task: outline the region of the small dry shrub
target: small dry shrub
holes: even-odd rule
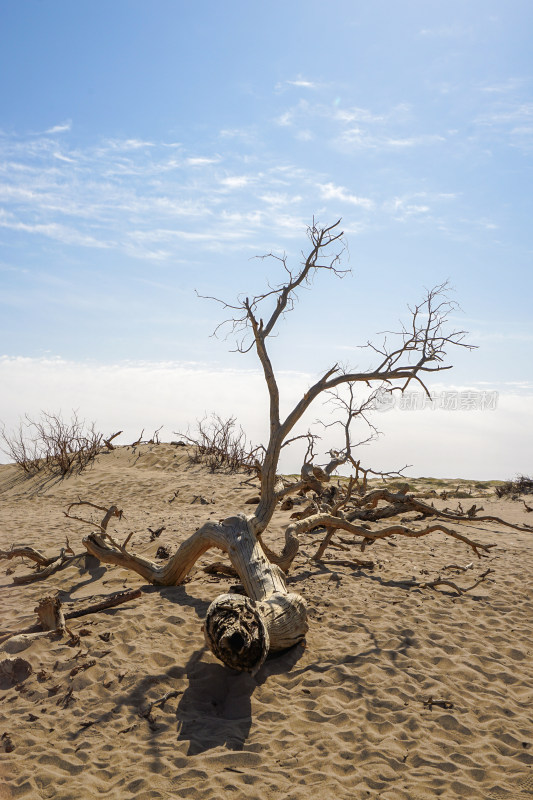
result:
[[[253,469],[258,459],[259,447],[253,448],[241,426],[237,426],[234,416],[224,421],[219,415],[213,414],[209,417],[197,422],[195,432],[186,434],[176,433],[194,447],[190,457],[194,463],[204,462],[211,472],[223,471],[234,472],[244,469]]]
[[[499,498],[504,497],[508,495],[513,496],[517,496],[521,494],[533,494],[533,478],[521,475],[517,477],[514,481],[508,481],[494,489]]]
[[[36,441],[28,436],[27,428],[29,424],[20,422],[18,429],[10,434],[7,433],[4,425],[0,430],[0,450],[6,454],[11,461],[19,465],[27,475],[33,475],[37,473],[41,467],[41,451]]]
[[[41,470],[46,470],[53,474],[66,475],[70,473],[82,471],[95,457],[100,452],[104,436],[96,430],[94,422],[89,424],[78,418],[77,412],[73,411],[70,421],[64,420],[61,414],[53,414],[43,411],[37,420],[32,419],[27,415],[19,424],[18,430],[8,435],[4,426],[0,431],[0,448],[30,476]]]

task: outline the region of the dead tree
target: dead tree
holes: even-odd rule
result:
[[[174,585],[183,582],[199,557],[212,547],[226,552],[248,595],[223,594],[210,605],[204,627],[207,643],[216,656],[233,668],[256,672],[269,652],[284,649],[302,640],[308,628],[305,600],[287,589],[285,574],[298,551],[300,536],[320,529],[330,539],[339,530],[354,537],[349,543],[360,542],[361,548],[381,538],[393,535],[420,537],[436,530],[466,543],[480,556],[491,546],[479,544],[436,520],[421,531],[397,524],[370,533],[364,520],[390,516],[377,509],[377,500],[365,491],[367,473],[353,456],[349,432],[351,421],[364,416],[370,405],[368,399],[356,406],[353,388],[362,385],[372,391],[402,392],[414,381],[430,396],[426,383],[431,374],[451,368],[445,362],[448,346],[464,346],[464,331],[446,331],[447,319],[454,306],[446,296],[446,283],[429,291],[423,301],[410,310],[410,323],[378,346],[369,344],[376,361],[374,368],[360,372],[345,370],[335,363],[304,394],[287,416],[281,417],[279,388],[268,350],[268,341],[286,312],[291,311],[299,288],[310,284],[319,270],[341,278],[346,272],[339,269],[343,235],[339,222],[323,227],[314,222],[308,229],[310,251],[295,272],[290,269],[285,256],[269,255],[280,262],[286,274],[285,282],[255,297],[247,298],[233,305],[218,300],[229,312],[229,329],[237,338],[237,350],[243,353],[255,349],[263,371],[269,397],[269,437],[259,469],[260,498],[252,515],[234,515],[218,523],[207,522],[181,544],[176,553],[161,566],[127,550],[128,539],[121,545],[106,531],[110,518],[121,514],[115,506],[108,509],[102,523],[82,541],[88,551],[101,561],[133,570],[155,585]],[[332,452],[330,462],[322,468],[313,463],[314,436],[306,434],[309,446],[299,481],[286,483],[276,475],[281,449],[295,439],[294,428],[314,401],[328,393],[335,393],[348,386],[349,398],[344,404],[346,413],[344,449]],[[315,492],[315,501],[308,514],[287,526],[285,547],[280,555],[273,553],[260,539],[270,522],[278,502],[297,492]],[[326,500],[323,491],[335,470],[346,462],[355,468],[355,477],[336,499],[331,491]],[[392,502],[396,514],[400,508],[424,512],[401,492]],[[274,304],[273,310],[263,317],[267,304]],[[355,498],[355,489],[364,497]]]
[[[444,362],[448,345],[463,345],[464,331],[445,331],[447,318],[454,305],[446,298],[446,284],[433,288],[421,303],[412,309],[409,325],[402,328],[391,347],[386,340],[381,347],[371,345],[376,357],[376,367],[366,372],[350,372],[335,364],[314,383],[285,418],[281,417],[279,388],[268,350],[268,341],[284,314],[292,309],[298,288],[309,285],[318,271],[326,271],[340,278],[346,273],[339,268],[343,248],[340,221],[328,226],[313,223],[308,229],[311,250],[295,272],[289,267],[285,256],[269,255],[280,262],[286,274],[285,282],[253,298],[248,297],[234,305],[217,300],[230,312],[229,327],[238,338],[237,350],[247,352],[254,348],[261,364],[269,396],[269,437],[260,471],[261,490],[259,502],[251,516],[237,515],[217,523],[207,522],[183,543],[163,567],[130,552],[102,529],[87,536],[83,541],[87,550],[101,561],[133,570],[155,585],[181,584],[201,554],[214,547],[227,553],[244,586],[247,596],[225,594],[215,600],[208,610],[205,626],[206,640],[213,652],[227,664],[238,669],[257,670],[270,650],[281,650],[304,639],[307,628],[305,601],[297,594],[288,592],[283,569],[273,561],[289,562],[297,551],[299,533],[314,526],[308,520],[289,526],[284,553],[278,557],[262,545],[261,536],[269,524],[279,500],[295,489],[279,483],[277,468],[281,450],[301,418],[317,398],[344,385],[351,387],[359,384],[384,391],[404,391],[413,380],[429,395],[425,380],[432,374],[450,368]],[[352,458],[348,443],[343,452],[335,455],[325,470],[306,462],[302,474],[301,486],[320,487],[337,466]],[[342,528],[360,536],[365,530],[332,514],[322,513],[312,523],[331,528]],[[274,310],[263,319],[263,307],[274,302]],[[350,420],[357,414],[352,408]]]

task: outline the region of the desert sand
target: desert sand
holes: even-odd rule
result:
[[[141,589],[141,596],[127,604],[69,621],[75,642],[42,637],[24,642],[15,637],[0,643],[0,660],[22,658],[31,665],[31,674],[0,685],[0,798],[154,800],[161,798],[260,800],[318,798],[380,798],[387,800],[533,798],[533,602],[532,597],[533,535],[482,522],[472,524],[470,533],[482,542],[498,545],[480,563],[467,545],[435,533],[418,540],[396,539],[376,543],[365,552],[375,563],[374,569],[362,569],[348,563],[361,552],[329,549],[321,565],[309,559],[316,549],[316,536],[306,535],[288,581],[308,602],[310,627],[305,643],[268,660],[255,677],[232,672],[217,661],[204,645],[202,621],[209,603],[236,582],[236,578],[207,575],[201,567],[222,557],[213,550],[205,556],[184,586],[160,588],[146,585],[138,575],[85,556],[46,580],[23,586],[13,586],[13,578],[32,570],[30,562],[0,561],[1,630],[18,631],[36,623],[35,607],[40,597],[58,592],[66,610],[127,587]],[[0,465],[0,550],[22,542],[54,556],[67,538],[75,552],[83,553],[82,537],[91,529],[64,517],[67,505],[80,497],[102,505],[119,504],[125,515],[111,529],[121,541],[133,532],[129,547],[153,559],[162,544],[171,552],[206,519],[218,519],[251,508],[244,503],[257,490],[246,474],[210,474],[203,465],[190,463],[186,449],[161,444],[118,448],[102,455],[83,473],[65,478],[23,477],[15,465]],[[471,484],[469,490],[485,511],[521,524],[533,522],[521,501],[497,500],[489,488]],[[459,596],[451,587],[421,588],[408,582],[434,579],[447,564],[474,565],[463,574],[449,569],[446,576],[466,587],[489,566],[495,571],[472,592]],[[279,550],[290,511],[278,513],[264,538],[271,547]],[[147,714],[148,705],[169,692],[174,695]],[[459,500],[435,498],[434,502],[454,507]],[[430,490],[431,483],[416,482],[417,491]],[[165,529],[151,542],[149,530]]]

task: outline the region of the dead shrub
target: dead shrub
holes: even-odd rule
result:
[[[27,475],[34,475],[39,471],[41,464],[41,452],[37,441],[29,436],[27,430],[28,424],[20,422],[18,429],[10,434],[6,432],[5,425],[0,430],[0,450],[8,456],[11,462],[18,464]]]
[[[253,448],[241,426],[237,427],[236,418],[232,417],[225,420],[216,414],[212,414],[210,418],[205,417],[196,423],[196,429],[192,434],[188,432],[185,434],[176,432],[176,434],[186,440],[193,448],[189,458],[195,463],[204,462],[211,472],[223,471],[236,472],[245,469],[254,469],[258,458],[260,447]]]
[[[54,414],[43,411],[36,421],[26,414],[17,431],[8,434],[3,426],[0,432],[1,449],[30,476],[41,470],[46,470],[53,474],[64,475],[74,472],[80,472],[93,460],[100,451],[104,440],[103,434],[97,431],[94,422],[88,424],[79,418],[74,410],[69,421],[65,420],[60,413]]]
[[[514,481],[508,481],[494,489],[499,498],[510,495],[512,499],[516,496],[523,494],[533,494],[533,478],[522,475],[517,477]]]

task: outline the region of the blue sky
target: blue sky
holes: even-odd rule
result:
[[[324,224],[342,216],[352,274],[340,283],[322,275],[284,324],[271,349],[290,403],[315,375],[336,361],[360,367],[371,365],[370,354],[357,348],[380,330],[390,329],[426,288],[449,278],[461,307],[452,324],[469,330],[477,351],[450,353],[455,369],[434,383],[435,390],[499,391],[496,411],[389,413],[376,452],[382,469],[408,449],[412,472],[500,478],[531,469],[533,376],[532,235],[533,70],[531,44],[533,6],[528,2],[285,2],[75,1],[0,3],[0,418],[10,427],[24,411],[76,408],[106,428],[166,426],[168,435],[207,410],[237,414],[255,439],[264,435],[261,389],[254,358],[231,354],[228,344],[208,337],[221,317],[218,305],[197,299],[193,290],[231,300],[240,292],[259,293],[267,280],[280,277],[273,263],[252,259],[256,254],[285,251],[296,264],[313,214]]]

